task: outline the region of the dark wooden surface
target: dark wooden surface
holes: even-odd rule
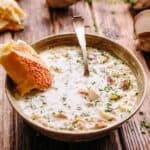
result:
[[[118,42],[131,50],[138,58],[142,63],[145,69],[148,79],[148,84],[150,88],[150,83],[149,76],[150,78],[149,70],[146,63],[142,53],[135,51],[134,39],[133,18],[130,11],[130,6],[127,4],[117,4],[117,5],[94,1],[90,4],[86,2],[78,2],[77,4],[73,5],[67,9],[61,10],[56,10],[48,9],[44,0],[23,0],[18,2],[28,15],[25,21],[25,30],[20,32],[16,32],[14,33],[8,32],[0,34],[0,43],[8,41],[11,39],[21,39],[26,41],[30,43],[36,41],[42,37],[50,34],[66,32],[73,31],[72,26],[71,20],[73,15],[82,15],[85,19],[87,27],[87,32],[93,32],[100,35],[108,37]],[[74,150],[79,149],[94,150],[123,150],[121,149],[130,150],[150,150],[150,135],[146,129],[144,134],[141,133],[140,124],[142,117],[137,113],[134,117],[124,124],[118,129],[104,137],[95,141],[83,143],[66,143],[52,140],[44,136],[30,128],[12,109],[7,100],[5,93],[4,86],[5,76],[5,72],[0,65],[0,150],[49,150],[47,149],[55,150]],[[144,103],[140,111],[142,111],[145,113],[148,120],[150,119],[150,98],[149,96],[150,90],[148,87],[147,95]]]

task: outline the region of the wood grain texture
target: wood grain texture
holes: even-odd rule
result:
[[[21,32],[18,32],[14,33],[14,39],[21,39],[26,41],[30,43],[34,42],[45,36],[49,35],[52,31],[53,26],[52,23],[48,7],[46,4],[46,2],[42,0],[36,1],[38,0],[27,0],[25,1],[21,1],[19,2],[24,11],[26,12],[27,16],[25,20],[25,30]]]
[[[72,16],[77,15],[82,15],[85,19],[85,25],[90,26],[87,28],[87,32],[96,32],[101,35],[111,38],[115,40],[131,50],[140,60],[144,66],[148,77],[150,77],[149,70],[141,53],[135,51],[134,41],[133,26],[133,19],[130,13],[129,9],[129,5],[112,5],[105,3],[93,1],[90,5],[86,2],[79,2],[72,6],[67,9],[60,10],[48,9],[44,0],[28,0],[24,1],[18,1],[27,14],[27,17],[25,21],[25,30],[20,32],[12,33],[5,33],[0,35],[0,44],[11,39],[22,39],[30,43],[35,41],[46,35],[63,32],[73,31],[72,24]],[[28,126],[12,109],[9,104],[5,95],[4,89],[4,85],[5,73],[2,67],[0,66],[0,131],[0,150],[49,150],[47,149],[55,150],[59,149],[70,150],[82,149],[93,150],[119,150],[123,149],[128,150],[150,150],[150,141],[149,134],[147,133],[143,135],[140,130],[140,123],[141,117],[138,113],[130,120],[119,128],[108,135],[102,138],[95,141],[84,143],[69,143],[59,142],[48,138],[35,131]],[[145,102],[141,110],[147,113],[147,117],[149,120],[150,108],[150,102],[149,93],[147,96]],[[148,83],[150,87],[150,82],[148,79]]]
[[[0,150],[11,149],[13,144],[13,142],[12,138],[14,133],[12,129],[13,127],[13,112],[12,108],[9,104],[6,97],[5,92],[5,87],[4,89],[5,81],[5,74],[6,74],[3,68],[2,67],[1,65],[0,67]],[[10,40],[11,38],[11,34],[9,33],[4,33],[6,34],[1,34],[0,41],[0,43],[6,42]],[[11,144],[8,144],[9,143]]]

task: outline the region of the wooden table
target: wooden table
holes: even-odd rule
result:
[[[94,1],[90,4],[86,2],[79,2],[76,4],[65,10],[48,10],[48,9],[44,0],[20,0],[19,2],[21,6],[25,11],[27,13],[27,17],[25,21],[25,30],[20,32],[7,32],[0,35],[0,39],[1,43],[8,41],[11,39],[21,39],[26,41],[30,43],[35,41],[46,35],[63,32],[73,31],[72,26],[71,20],[73,15],[82,15],[85,19],[87,27],[87,32],[94,32],[97,34],[108,37],[120,43],[131,50],[139,59],[142,63],[144,67],[147,74],[148,78],[150,77],[149,71],[142,53],[135,51],[133,28],[133,19],[128,4],[117,4],[117,5]],[[141,117],[138,112],[134,117],[124,124],[118,129],[114,131],[108,135],[102,138],[95,141],[84,143],[65,143],[57,141],[52,140],[38,133],[29,127],[12,109],[7,100],[4,89],[5,73],[2,67],[0,65],[0,133],[0,150],[46,150],[50,149],[55,150],[60,149],[71,150],[75,149],[98,150],[119,150],[123,149],[130,150],[150,150],[150,140],[149,133],[142,134],[140,128],[140,123]],[[150,109],[150,100],[149,95],[150,91],[148,88],[147,95],[145,101],[141,110],[145,112],[147,116],[147,119],[149,119]],[[150,85],[150,80],[148,80],[148,84]]]

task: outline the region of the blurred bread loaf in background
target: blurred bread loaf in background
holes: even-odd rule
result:
[[[133,8],[137,10],[142,10],[143,9],[150,8],[150,0],[137,0],[137,1],[134,6]]]
[[[48,6],[54,8],[61,8],[66,7],[73,4],[78,1],[80,0],[47,0]]]
[[[142,11],[135,16],[135,30],[136,38],[137,50],[148,51],[150,51],[150,9],[148,9],[143,11]]]
[[[15,0],[0,0],[0,32],[8,30],[15,31],[16,31],[20,30],[24,28],[23,23],[22,23],[25,17],[25,13],[24,12],[19,6]]]

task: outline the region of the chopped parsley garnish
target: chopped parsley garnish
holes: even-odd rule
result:
[[[144,120],[140,121],[141,128],[142,127],[149,129],[150,129],[150,123],[146,122],[147,121]]]
[[[64,101],[68,100],[67,99],[67,97],[63,96],[62,99]]]
[[[63,103],[64,106],[68,105],[66,104],[68,103]]]
[[[95,100],[95,105],[96,107],[99,102],[99,100],[98,100],[96,102]]]
[[[65,111],[61,110],[58,110],[58,113],[63,113]]]
[[[114,65],[117,65],[117,62],[114,62]]]
[[[93,85],[95,85],[97,83],[94,81],[90,83]]]
[[[64,55],[67,59],[69,56],[69,54],[67,53]]]
[[[103,89],[99,89],[99,91],[103,91]]]
[[[104,87],[104,91],[108,92],[113,89],[112,88],[110,85],[109,85],[108,85]]]
[[[92,72],[96,74],[97,74],[97,72],[93,67]]]
[[[140,93],[138,92],[136,92],[135,95],[136,96]]]
[[[39,98],[39,99],[42,103],[42,105],[46,105],[47,104],[45,100],[45,96],[44,95],[40,95]]]
[[[116,93],[112,93],[110,96],[110,100],[117,100],[121,99],[121,95],[120,95]]]
[[[75,109],[79,110],[83,109],[79,106]]]
[[[58,73],[61,73],[61,69],[58,67],[53,67],[53,70]]]
[[[105,56],[105,51],[104,50],[100,50],[100,52],[101,56]]]
[[[126,112],[131,113],[131,110],[129,109],[126,110],[128,111]]]
[[[67,106],[69,110],[71,107],[70,105]]]
[[[81,60],[77,59],[76,63],[77,61],[77,63],[81,63]]]
[[[40,95],[40,97],[45,98],[45,96],[44,95]]]
[[[140,111],[139,114],[142,118],[140,122],[140,126],[141,132],[142,134],[146,134],[146,131],[147,129],[150,134],[150,122],[147,121],[146,114],[144,112]]]
[[[106,104],[105,112],[110,112],[114,109],[112,109],[112,104],[109,102],[107,103]]]
[[[74,129],[74,127],[72,126],[68,128],[68,130],[73,131]]]
[[[84,112],[80,115],[83,117],[88,117],[89,115],[89,113],[85,112]]]
[[[64,82],[65,85],[67,86],[68,85],[68,81]]]
[[[52,115],[56,115],[56,112],[52,112]]]

